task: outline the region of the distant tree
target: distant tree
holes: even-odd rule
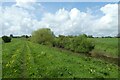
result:
[[[29,38],[29,36],[27,35],[24,37]]]
[[[93,38],[93,36],[92,35],[88,35],[88,38]]]
[[[2,40],[6,43],[11,42],[11,37],[6,36],[2,36]]]
[[[101,38],[105,38],[103,35]]]
[[[37,30],[32,33],[31,41],[41,44],[49,45],[53,45],[52,44],[54,40],[55,35],[53,33],[49,28],[44,28]]]
[[[106,38],[113,38],[110,36],[106,36]]]
[[[10,37],[13,38],[14,37],[13,34],[10,34]]]
[[[21,38],[29,38],[29,36],[27,35],[22,35]]]
[[[85,37],[87,38],[87,35],[86,34],[82,34],[78,36]],[[76,37],[78,37],[77,35]]]
[[[25,38],[26,38],[26,35],[23,35],[20,37]]]

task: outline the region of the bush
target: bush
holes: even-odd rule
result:
[[[32,34],[31,41],[33,41],[33,42],[45,45],[51,45],[49,46],[53,45],[54,37],[55,37],[53,33],[50,29],[46,28],[41,28],[43,29],[40,29],[36,31],[35,30]]]
[[[3,36],[2,39],[5,43],[10,42],[11,42],[11,38],[7,36]]]
[[[94,44],[90,41],[88,40],[86,36],[80,35],[82,36],[79,36],[75,38],[74,39],[73,47],[74,47],[75,52],[87,53],[91,51],[93,48],[94,50]]]
[[[73,51],[73,52],[84,53],[89,53],[93,48],[94,50],[94,44],[93,44],[91,40],[90,42],[87,38],[87,35],[85,34],[78,36],[69,36],[59,35],[59,37],[55,37],[53,33],[50,29],[46,28],[41,28],[43,29],[40,29],[36,31],[35,30],[32,34],[31,40],[34,42],[45,45],[49,45],[55,47],[62,48]]]
[[[54,44],[54,46],[61,48],[62,48],[73,51],[74,52],[83,53],[87,53],[91,51],[93,48],[94,50],[94,43],[93,45],[92,41],[88,40],[86,35],[84,33],[83,35],[70,37],[68,36],[59,36],[59,37],[55,39]]]

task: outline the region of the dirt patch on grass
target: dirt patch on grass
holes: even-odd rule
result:
[[[120,58],[120,57],[118,57],[116,58],[109,55],[106,55],[108,54],[103,51],[92,51],[89,53],[79,53],[75,52],[62,48],[58,48],[54,47],[54,48],[60,50],[58,51],[64,52],[62,51],[68,52],[72,54],[76,54],[78,56],[82,56],[91,57],[103,60],[108,62],[111,63],[118,65],[120,68],[120,62],[119,64]]]
[[[94,52],[94,51],[91,52],[90,53],[84,54],[84,53],[81,53],[81,54],[84,54],[85,56],[87,56],[87,57],[92,57],[92,58],[100,59],[110,63],[112,63],[120,67],[120,57],[112,57],[113,56],[107,55],[108,54],[102,51],[100,52],[100,51],[99,52]],[[79,53],[80,54],[80,53]]]
[[[120,67],[119,63],[120,59],[120,57],[113,57],[109,55],[106,55],[108,54],[103,51],[92,51],[91,53],[90,51],[90,56],[93,57],[97,58],[102,59],[108,62],[113,63],[119,66]]]

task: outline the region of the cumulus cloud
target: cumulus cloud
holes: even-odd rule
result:
[[[17,6],[28,9],[34,9],[34,7],[30,5],[32,5],[37,1],[35,0],[16,0],[16,5],[13,6]]]
[[[118,33],[118,4],[108,4],[106,5],[100,9],[104,14],[105,15],[100,18],[101,19],[96,20],[96,22],[94,26],[96,26],[96,28],[97,26],[96,31],[100,33],[100,34],[114,36],[112,35],[117,35]]]
[[[59,9],[55,14],[51,14],[49,13],[45,14],[45,15],[40,22],[43,26],[41,27],[47,26],[51,28],[55,33],[57,35],[61,34],[66,35],[77,35],[82,34],[84,33],[88,35],[101,36],[113,36],[117,35],[118,27],[118,11],[117,13],[118,9],[118,5],[116,4],[108,4],[103,7],[99,9],[105,14],[102,17],[98,18],[94,15],[92,15],[89,13],[82,12],[76,8],[71,9],[71,11],[68,11],[63,8],[64,9]]]
[[[88,24],[92,21],[89,21],[94,17],[86,13],[82,12],[76,8],[71,9],[71,11],[68,11],[63,8],[64,9],[59,9],[55,14],[51,14],[49,13],[45,14],[41,21],[40,22],[41,24],[45,24],[42,26],[48,25],[48,27],[50,27],[55,33],[57,35],[61,34],[66,35],[74,35],[84,33],[84,31],[88,25],[86,24]]]
[[[3,35],[7,35],[11,34],[11,33],[15,35],[30,34],[33,32],[31,31],[37,30],[35,29],[46,27],[51,29],[57,35],[61,34],[66,35],[77,35],[85,33],[85,34],[97,36],[109,36],[107,35],[113,36],[117,35],[118,27],[118,4],[108,4],[100,8],[101,12],[105,13],[104,14],[101,18],[100,16],[99,18],[94,15],[93,15],[88,12],[83,12],[76,8],[74,8],[69,11],[65,9],[64,8],[60,9],[54,13],[47,13],[49,12],[44,13],[44,16],[39,20],[38,20],[33,17],[37,16],[29,12],[29,11],[25,9],[26,8],[28,8],[25,6],[26,4],[34,8],[35,9],[32,5],[27,2],[19,2],[22,0],[17,0],[16,6],[7,7],[3,9],[2,10],[0,14],[2,15],[0,20],[1,20],[0,22],[2,22],[2,29]],[[34,0],[30,0],[34,2],[36,1]],[[18,6],[20,7],[17,7]],[[24,8],[23,7],[24,6]]]
[[[7,35],[12,33],[16,35],[19,35],[24,33],[25,34],[30,34],[31,30],[35,29],[33,28],[34,20],[32,20],[32,15],[30,15],[27,11],[22,9],[23,8],[11,7],[10,8],[8,7],[3,10],[2,11],[3,14],[1,20],[2,18],[2,30],[3,34]]]

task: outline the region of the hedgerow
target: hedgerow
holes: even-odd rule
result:
[[[57,37],[55,37],[53,33],[50,29],[46,28],[42,28],[44,29],[40,29],[36,31],[34,31],[31,38],[33,42],[34,42],[45,45],[53,45],[51,46],[65,49],[75,52],[82,53],[87,53],[91,51],[93,48],[94,50],[94,45],[92,41],[90,41],[87,39],[87,35],[85,34],[77,36],[68,36],[60,35]]]

